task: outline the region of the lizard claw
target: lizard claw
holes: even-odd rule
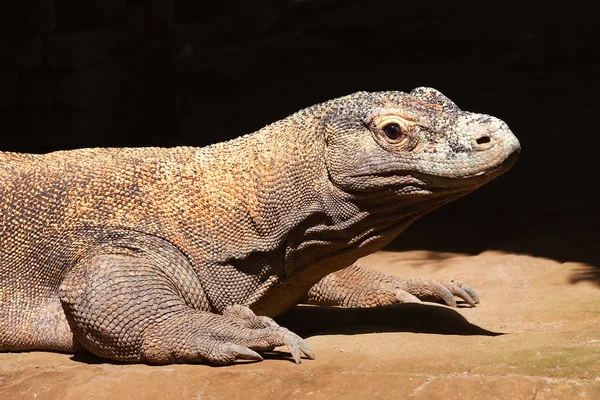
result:
[[[479,304],[479,299],[475,291],[468,286],[463,284],[460,282],[451,280],[453,281],[446,281],[438,282],[442,285],[454,296],[458,297],[462,299],[466,302],[472,307],[475,307],[478,302]]]
[[[457,304],[451,291],[445,286],[440,283],[437,282],[433,284],[433,288],[435,292],[435,294],[445,302],[448,306],[453,308],[457,307]]]
[[[263,361],[263,357],[258,353],[253,350],[243,346],[228,343],[226,345],[229,354],[230,354],[237,359],[242,359],[256,361]]]
[[[299,345],[301,351],[308,359],[313,360],[316,358],[314,353],[308,344],[303,340],[302,340]]]
[[[223,315],[239,324],[243,327],[251,331],[247,334],[251,337],[254,336],[255,344],[251,338],[249,343],[244,343],[249,347],[237,346],[252,351],[242,353],[250,359],[259,360],[255,355],[259,355],[254,350],[262,351],[271,350],[275,347],[284,345],[288,347],[295,363],[300,364],[302,354],[311,359],[316,358],[310,347],[301,337],[276,323],[273,319],[265,316],[256,316],[249,308],[239,305],[233,305],[224,310]]]
[[[459,287],[467,293],[471,298],[475,304],[479,304],[480,302],[479,298],[475,291],[470,287],[460,282],[454,281],[450,281]]]
[[[263,360],[262,356],[253,350],[247,347],[230,342],[219,342],[213,339],[208,339],[215,344],[214,345],[213,350],[203,356],[206,360],[215,365],[229,365],[233,363],[237,360],[244,360],[261,361]]]
[[[296,364],[301,363],[301,353],[305,355],[308,359],[315,359],[315,356],[312,350],[309,346],[301,337],[290,331],[283,335],[285,344],[289,349]]]
[[[256,318],[260,318],[267,328],[279,333],[282,335],[283,342],[289,349],[296,364],[301,363],[301,353],[310,359],[315,359],[315,355],[309,345],[298,335],[276,323],[273,319],[264,316]]]
[[[436,281],[420,278],[408,280],[404,282],[404,290],[422,300],[429,301],[440,301],[451,307],[457,307],[456,297],[460,298],[472,307],[479,303],[479,298],[473,289],[466,285],[454,280],[442,281]]]
[[[419,298],[411,294],[404,290],[400,289],[395,289],[394,292],[395,292],[395,296],[398,302],[401,303],[420,303],[421,301]]]

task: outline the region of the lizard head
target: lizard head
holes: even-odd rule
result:
[[[363,193],[383,190],[408,197],[418,197],[430,195],[446,197],[466,194],[509,169],[514,163],[520,148],[519,142],[504,122],[495,117],[463,111],[449,99],[435,89],[420,87],[410,93],[394,92],[358,93],[339,99],[338,104],[325,120],[326,161],[330,181],[344,192]]]

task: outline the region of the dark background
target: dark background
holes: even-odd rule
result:
[[[491,114],[505,120],[522,142],[521,159],[510,172],[469,196],[420,220],[390,246],[395,249],[415,248],[476,253],[490,248],[585,263],[575,280],[600,281],[600,218],[598,124],[600,6],[594,5],[535,3],[357,1],[339,0],[201,2],[197,0],[102,1],[82,0],[4,0],[0,8],[0,148],[5,151],[38,152],[93,146],[205,145],[245,134],[307,106],[359,90],[409,90],[418,86],[432,86],[443,92],[463,109]]]

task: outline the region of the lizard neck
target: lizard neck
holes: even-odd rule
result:
[[[288,238],[298,225],[320,211],[321,203],[319,188],[326,170],[322,153],[325,145],[319,130],[319,123],[292,116],[253,133],[231,141],[202,148],[191,149],[186,159],[175,162],[180,166],[177,177],[169,180],[179,186],[170,188],[176,198],[168,203],[178,205],[182,213],[172,213],[176,219],[175,232],[180,238],[177,243],[185,252],[207,289],[211,304],[219,309],[231,304],[251,304],[259,298],[273,285],[286,277],[285,250]],[[231,281],[249,282],[242,287],[228,289]]]

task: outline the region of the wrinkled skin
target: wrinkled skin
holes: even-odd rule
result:
[[[0,153],[0,350],[30,350],[87,351],[113,360],[161,364],[179,362],[231,363],[238,359],[261,360],[260,352],[287,344],[295,361],[315,356],[303,340],[271,319],[304,300],[314,304],[366,307],[410,301],[432,300],[456,306],[455,295],[473,306],[479,301],[474,290],[459,282],[434,282],[424,279],[403,279],[387,276],[354,263],[359,258],[382,248],[420,216],[468,193],[507,170],[515,161],[520,144],[503,121],[485,115],[463,112],[440,92],[420,87],[409,94],[400,92],[358,93],[310,107],[253,134],[204,148],[86,149],[42,155]]]

